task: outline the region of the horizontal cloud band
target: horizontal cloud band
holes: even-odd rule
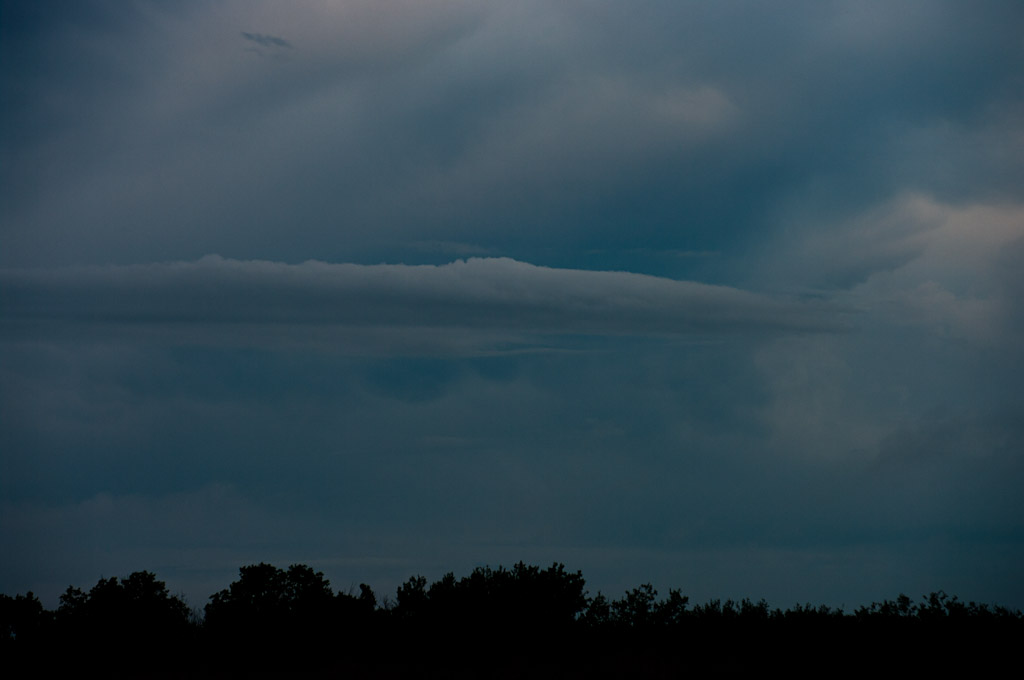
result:
[[[645,335],[702,332],[789,331],[835,331],[844,327],[835,310],[816,303],[774,298],[732,288],[630,273],[547,268],[505,258],[474,258],[437,266],[333,264],[316,261],[293,264],[263,261],[237,261],[210,255],[194,262],[39,270],[7,270],[0,272],[0,312],[7,321],[48,320],[92,323],[263,324],[311,324],[367,326],[459,327],[537,332]]]

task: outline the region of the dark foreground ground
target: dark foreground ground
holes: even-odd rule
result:
[[[341,678],[506,678],[535,677],[603,678],[624,677],[669,678],[699,675],[725,675],[776,672],[802,676],[842,673],[941,672],[1001,674],[1018,670],[1024,634],[1021,625],[969,625],[846,622],[842,624],[789,626],[721,625],[705,628],[684,626],[673,630],[636,629],[571,631],[512,631],[497,629],[401,629],[347,632],[338,636],[281,634],[226,640],[199,637],[169,641],[137,635],[103,637],[97,640],[39,640],[30,645],[6,646],[1,674],[10,678],[98,673],[106,677],[196,678],[311,676]]]

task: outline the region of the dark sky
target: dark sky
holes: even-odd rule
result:
[[[50,607],[65,587],[148,568],[199,607],[249,562],[309,563],[342,589],[364,580],[385,594],[413,574],[465,573],[477,565],[563,562],[611,597],[642,582],[680,588],[694,599],[764,597],[777,607],[805,601],[850,606],[941,589],[964,598],[1024,607],[1024,53],[1024,5],[1018,2],[672,2],[385,0],[278,2],[272,0],[0,2],[0,592],[36,591]]]

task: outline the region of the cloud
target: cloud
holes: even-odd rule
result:
[[[266,34],[243,32],[241,34],[245,40],[251,41],[263,47],[274,48],[280,48],[291,49],[292,45],[285,39],[275,36]]]
[[[395,243],[452,242],[557,266],[581,266],[579,253],[590,252],[586,266],[694,277],[694,269],[722,266],[627,254],[639,244],[657,251],[717,251],[728,256],[751,238],[776,239],[788,205],[815,206],[828,222],[908,190],[973,198],[995,189],[1005,197],[1020,187],[1020,89],[1013,86],[1020,55],[1019,9],[989,7],[968,13],[940,1],[894,11],[859,11],[843,5],[710,7],[703,3],[644,3],[645,11],[625,11],[603,3],[359,2],[304,2],[295,7],[269,2],[198,3],[173,10],[140,2],[104,29],[63,16],[23,43],[4,41],[18,78],[4,79],[5,164],[0,168],[5,246],[0,263],[18,266],[195,259],[210,251],[237,258],[395,261]],[[267,27],[268,33],[245,31],[241,37],[254,49],[288,53],[273,69],[264,68],[223,36],[239,36],[239,27]],[[289,51],[274,40],[302,47]]]
[[[912,255],[892,266],[878,269],[845,296],[852,304],[875,307],[879,316],[896,325],[921,327],[932,333],[968,341],[974,346],[1003,347],[1018,355],[1024,328],[1019,302],[1024,283],[1024,206],[1012,203],[996,204],[953,205],[941,203],[929,197],[911,196],[895,200],[896,212],[910,218],[895,226],[890,237],[864,238],[861,243],[884,247],[893,239],[913,242]],[[862,247],[849,249],[850,254],[868,252]]]
[[[944,208],[931,197],[910,193],[868,208],[851,217],[825,223],[815,220],[793,228],[791,238],[772,244],[776,250],[760,258],[756,266],[760,268],[759,276],[792,285],[832,291],[854,288],[879,273],[896,270],[921,256],[926,250],[930,233],[940,225],[944,218]]]
[[[130,324],[316,326],[385,328],[467,329],[556,334],[665,335],[836,331],[844,326],[837,311],[824,305],[770,297],[732,288],[630,273],[555,269],[502,258],[472,258],[438,266],[332,264],[314,261],[297,264],[262,261],[238,261],[209,256],[195,262],[40,270],[6,270],[0,273],[0,284],[6,292],[0,307],[8,323],[50,321],[92,324]]]
[[[830,223],[815,222],[795,228],[789,240],[776,243],[752,269],[754,278],[777,289],[812,289],[834,301],[871,312],[876,320],[900,326],[915,326],[986,344],[1016,344],[1023,323],[1017,302],[1024,287],[1024,206],[1017,202],[948,203],[926,194],[908,192],[869,208],[851,218]]]
[[[761,284],[784,289],[813,289],[826,300],[858,310],[856,334],[783,338],[756,349],[756,361],[765,381],[766,400],[759,414],[777,448],[791,455],[820,459],[877,457],[892,447],[893,434],[942,410],[963,419],[974,413],[978,422],[994,422],[991,416],[1012,408],[1024,365],[1024,318],[1019,301],[1024,290],[1024,206],[1017,202],[953,204],[925,194],[908,193],[883,202],[843,221],[805,224],[762,259]],[[980,426],[962,427],[977,450],[989,450],[996,437],[984,437]],[[936,434],[935,439],[951,440],[948,434]]]

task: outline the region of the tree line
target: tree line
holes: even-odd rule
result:
[[[431,584],[422,575],[408,578],[391,597],[380,598],[364,583],[355,591],[335,591],[322,573],[299,563],[283,569],[264,563],[241,567],[238,579],[210,597],[202,612],[191,608],[150,571],[135,572],[123,578],[102,578],[88,592],[69,586],[55,610],[46,610],[34,594],[0,595],[0,650],[4,658],[24,663],[58,649],[80,667],[172,670],[213,674],[238,668],[325,667],[358,675],[401,675],[425,668],[485,671],[488,663],[527,664],[519,669],[556,668],[567,675],[602,670],[657,673],[682,668],[715,668],[717,663],[746,665],[759,653],[769,661],[802,641],[802,656],[841,654],[855,648],[886,650],[897,640],[902,645],[948,640],[985,647],[988,659],[1023,641],[1024,615],[1018,610],[965,601],[938,591],[915,601],[905,595],[848,611],[823,605],[799,605],[786,609],[772,608],[763,600],[715,600],[691,606],[689,598],[673,588],[662,598],[651,584],[643,584],[614,599],[587,593],[583,576],[556,563],[544,569],[521,562],[510,568],[480,567],[460,579],[449,573]]]

